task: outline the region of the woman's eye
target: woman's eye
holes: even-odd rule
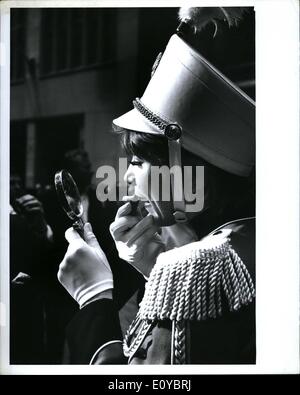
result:
[[[131,163],[130,164],[134,166],[140,166],[144,163],[141,161],[133,160],[129,162]]]

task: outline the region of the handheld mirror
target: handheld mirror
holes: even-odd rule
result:
[[[55,188],[60,203],[63,209],[67,215],[71,220],[74,228],[80,235],[83,239],[83,233],[84,221],[82,217],[83,215],[83,206],[81,200],[80,194],[78,190],[77,186],[73,178],[69,172],[63,169],[56,172],[54,179]]]

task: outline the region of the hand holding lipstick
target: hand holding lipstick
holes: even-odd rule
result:
[[[160,229],[155,223],[152,215],[149,214],[143,218],[137,212],[143,208],[141,207],[133,207],[137,204],[131,202],[135,200],[134,197],[126,197],[127,202],[119,209],[116,215],[115,221],[111,224],[110,229],[111,234],[114,239],[120,258],[128,262],[133,266],[147,278],[149,275],[156,261],[158,255],[165,250],[165,246],[159,234],[158,233]]]

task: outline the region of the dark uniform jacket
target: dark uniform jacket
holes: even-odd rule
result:
[[[117,309],[112,300],[102,299],[91,303],[78,312],[67,328],[67,341],[69,353],[69,362],[75,364],[179,364],[183,363],[198,364],[255,364],[255,304],[254,299],[255,263],[255,219],[241,219],[224,225],[213,232],[202,241],[195,243],[161,254],[150,276],[137,318],[131,326],[124,341],[121,333]]]

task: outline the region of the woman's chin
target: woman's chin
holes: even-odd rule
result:
[[[176,223],[173,214],[173,205],[169,202],[158,202],[153,200],[145,203],[145,208],[148,212],[148,213],[152,215],[157,226],[161,227],[166,226],[170,226]]]

